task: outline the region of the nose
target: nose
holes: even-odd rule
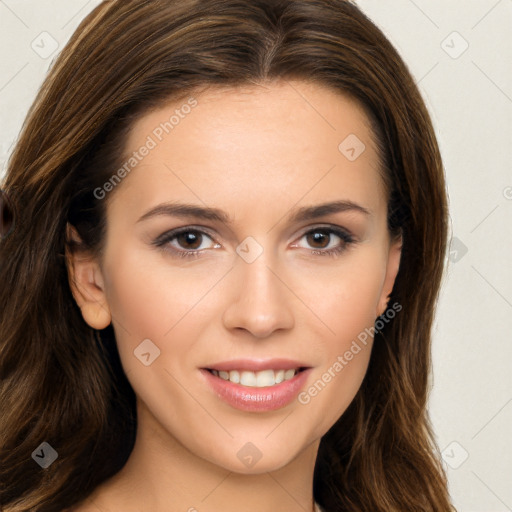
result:
[[[269,259],[264,251],[254,262],[248,263],[241,258],[237,258],[231,277],[229,302],[223,314],[223,323],[228,330],[241,329],[247,331],[257,338],[265,338],[271,335],[274,331],[291,329],[294,324],[294,317],[291,306],[293,294],[287,287],[284,280],[277,271],[271,268]]]

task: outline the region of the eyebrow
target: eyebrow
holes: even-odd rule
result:
[[[217,208],[181,203],[163,203],[156,206],[144,214],[138,219],[137,223],[157,216],[172,216],[186,218],[195,218],[212,221],[220,222],[226,224],[233,224],[233,219],[225,212]],[[311,220],[331,214],[343,212],[353,212],[360,213],[366,216],[371,216],[371,211],[356,203],[346,200],[341,200],[310,206],[306,206],[293,210],[289,216],[289,222],[299,222]]]

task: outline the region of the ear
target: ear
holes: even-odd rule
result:
[[[87,324],[93,328],[99,330],[106,328],[111,322],[111,313],[106,298],[103,276],[99,265],[95,258],[86,251],[80,248],[81,239],[75,228],[68,224],[66,225],[66,262],[70,287],[75,300],[80,308],[84,319]],[[68,245],[75,242],[73,249]]]
[[[385,277],[381,294],[376,311],[376,317],[380,316],[386,311],[389,300],[389,297],[392,291],[399,268],[402,248],[402,236],[400,235],[397,239],[392,241],[389,248],[387,265]]]

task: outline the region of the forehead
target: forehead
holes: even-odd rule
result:
[[[227,195],[232,202],[238,197],[247,206],[247,198],[274,201],[276,193],[284,201],[294,203],[307,193],[311,200],[317,195],[334,194],[337,198],[347,190],[360,201],[379,202],[384,192],[379,163],[370,122],[362,107],[354,99],[317,84],[290,81],[263,85],[209,89],[191,97],[168,103],[148,113],[135,122],[127,139],[125,159],[146,145],[152,147],[134,167],[120,188],[137,195],[139,203],[165,200],[174,195],[184,195],[210,203],[225,202]]]

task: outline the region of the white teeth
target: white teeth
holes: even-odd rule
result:
[[[233,370],[228,372],[224,371],[210,370],[213,374],[223,379],[249,387],[266,387],[274,385],[293,378],[298,373],[298,369],[280,370],[269,370],[271,369],[257,372],[247,371],[241,371]]]
[[[255,373],[250,371],[242,371],[240,377],[240,384],[244,385],[245,386],[256,387],[257,385],[257,378]]]
[[[261,371],[256,374],[256,386],[258,387],[262,387],[271,386],[275,384],[275,378],[274,371],[272,370],[264,370],[266,371]]]
[[[284,380],[288,380],[292,378],[295,374],[295,370],[291,369],[290,370],[286,370],[284,376]]]

